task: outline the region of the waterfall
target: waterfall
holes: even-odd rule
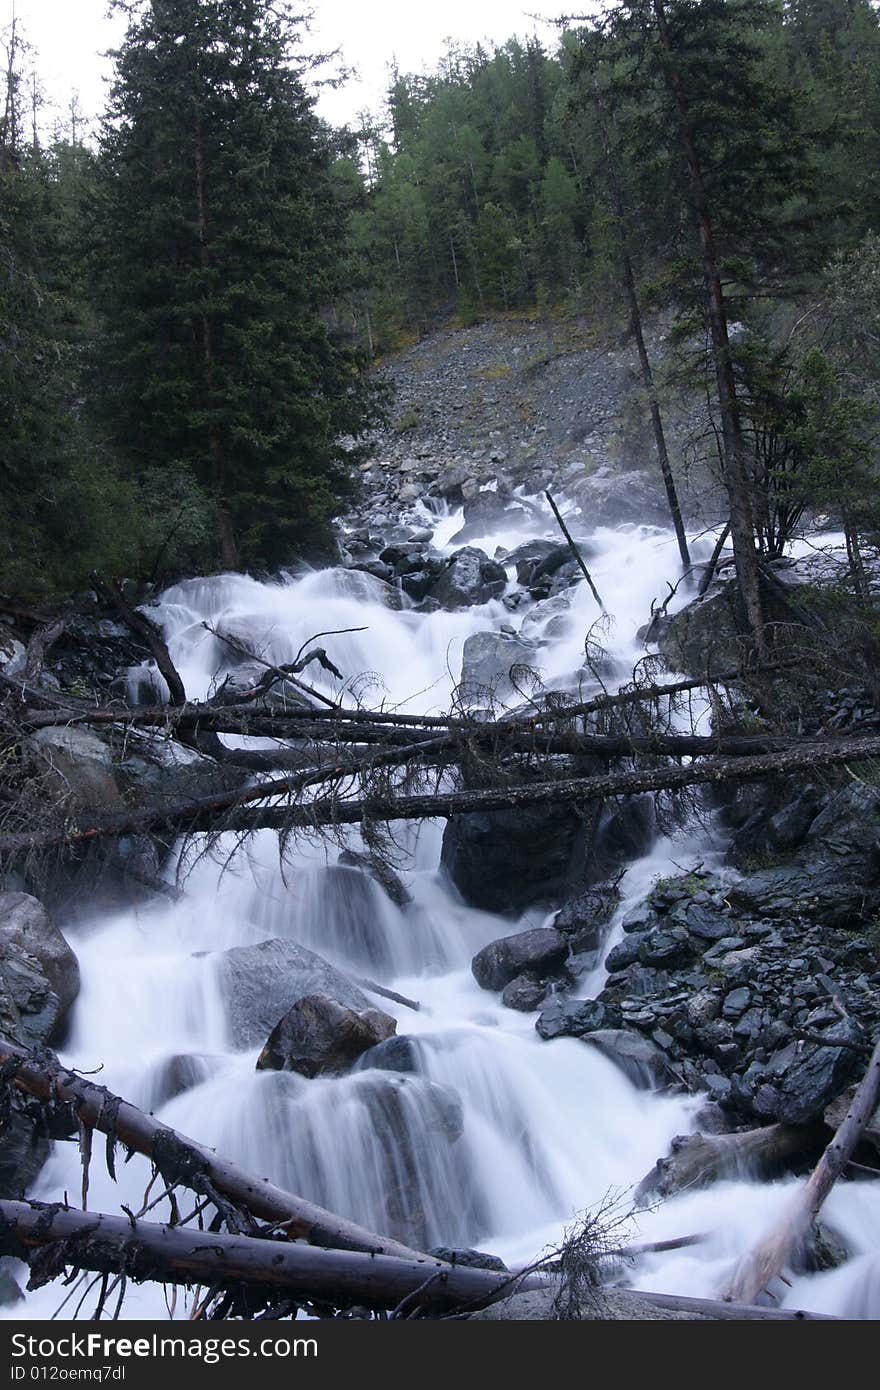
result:
[[[520,923],[465,907],[439,870],[441,823],[394,827],[396,854],[412,900],[400,908],[360,868],[337,864],[338,843],[301,842],[281,865],[275,833],[259,832],[232,858],[229,836],[204,856],[189,854],[179,902],[158,901],[76,926],[70,940],[80,959],[83,984],[63,1058],[83,1070],[101,1067],[101,1082],[255,1172],[355,1220],[421,1245],[477,1245],[515,1264],[530,1261],[557,1242],[578,1214],[634,1187],[678,1134],[692,1129],[699,1099],[640,1091],[607,1058],[575,1039],[541,1042],[532,1016],[513,1012],[475,985],[469,960],[484,944],[542,920],[531,912]],[[528,602],[513,614],[499,601],[457,611],[416,612],[404,595],[389,607],[387,586],[365,574],[333,567],[263,582],[236,574],[185,582],[164,593],[158,614],[190,697],[206,697],[247,662],[289,663],[316,632],[345,680],[310,667],[308,680],[325,693],[417,713],[448,710],[468,636],[510,624],[546,641],[535,657],[546,687],[596,690],[595,675],[584,667],[584,640],[594,626],[608,654],[602,677],[610,687],[628,678],[645,651],[636,634],[679,575],[675,539],[661,528],[632,526],[594,531],[588,563],[611,617],[603,622],[586,585],[578,584],[552,612]],[[371,997],[412,1041],[409,1072],[357,1069],[345,1077],[307,1080],[289,1073],[255,1072],[256,1048],[235,1047],[216,966],[219,952],[276,938],[298,942],[354,977],[368,976],[421,1004],[418,1012]],[[737,1181],[686,1194],[640,1216],[632,1238],[649,1240],[707,1231],[703,1245],[641,1260],[634,1276],[638,1286],[710,1297],[779,1204],[781,1184]],[[834,1190],[827,1214],[861,1258],[831,1274],[799,1278],[787,1296],[790,1304],[857,1317],[879,1316],[880,1184],[849,1184]],[[706,827],[685,826],[628,867],[608,941],[619,940],[621,919],[659,877],[702,863],[718,864],[722,847]],[[96,1211],[142,1204],[150,1166],[136,1156],[110,1182],[95,1148],[89,1202]],[[80,1191],[81,1173],[76,1146],[58,1143],[32,1195],[48,1201]],[[124,1316],[166,1316],[160,1289],[133,1289]],[[64,1296],[54,1284],[29,1297],[23,1316],[47,1318]],[[436,544],[451,553],[461,514],[433,517]],[[503,519],[495,533],[473,542],[490,553],[524,539],[504,532]],[[533,534],[557,540],[552,517],[536,501]],[[602,986],[601,967],[579,985],[586,997]],[[696,559],[711,550],[711,538],[692,542]],[[356,830],[345,834],[351,849],[363,848]],[[679,589],[672,610],[689,597]],[[167,1202],[150,1219],[165,1219]]]

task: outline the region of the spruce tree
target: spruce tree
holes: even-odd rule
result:
[[[332,136],[317,118],[295,57],[299,23],[287,6],[267,0],[139,0],[124,4],[130,24],[116,59],[116,76],[102,139],[102,181],[96,212],[100,297],[107,324],[101,371],[104,408],[114,440],[135,476],[155,479],[164,470],[189,470],[216,510],[219,558],[225,567],[284,563],[320,545],[328,519],[348,486],[350,458],[342,441],[356,439],[373,420],[375,400],[351,355],[331,339],[323,312],[334,296],[346,229],[344,209],[334,190]]]

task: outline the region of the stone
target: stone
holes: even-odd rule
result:
[[[458,692],[459,699],[469,704],[477,703],[488,704],[508,699],[515,694],[521,694],[524,686],[527,690],[530,684],[527,671],[536,667],[538,651],[537,644],[520,640],[497,631],[474,633],[466,638],[463,649],[461,676]],[[522,674],[518,677],[516,668],[522,668]]]
[[[567,936],[572,951],[579,953],[592,953],[597,957],[607,932],[608,926],[619,901],[619,892],[613,882],[605,884],[598,884],[564,903],[556,917],[554,927]]]
[[[439,576],[431,585],[430,595],[446,608],[453,609],[483,604],[494,598],[500,598],[507,585],[507,577],[505,569],[478,549],[466,546],[451,556]]]
[[[822,1114],[830,1103],[864,1067],[864,1058],[860,1050],[865,1041],[864,1034],[852,1021],[845,1019],[823,1032],[829,1040],[847,1043],[851,1046],[824,1046],[818,1043],[804,1042],[796,1058],[772,1084],[763,1084],[756,1090],[751,1106],[757,1115],[789,1124],[802,1124]]]
[[[0,892],[0,950],[4,943],[18,947],[36,960],[58,1001],[58,1013],[53,1029],[62,1023],[80,990],[80,976],[77,958],[63,935],[40,902],[26,893]],[[50,1033],[45,1040],[52,1040]]]
[[[536,974],[527,972],[517,976],[504,987],[500,1000],[504,1006],[523,1012],[532,1012],[540,1008],[548,993],[547,981],[542,981]]]
[[[406,1073],[418,1073],[422,1071],[421,1052],[419,1040],[411,1036],[395,1034],[371,1047],[360,1056],[355,1065],[356,1071],[373,1069]]]
[[[664,1052],[654,1043],[638,1034],[625,1029],[600,1029],[586,1033],[583,1037],[584,1043],[596,1048],[623,1071],[633,1083],[641,1088],[655,1090],[677,1083],[679,1079]]]
[[[578,1038],[595,1031],[619,1028],[622,1020],[619,1009],[598,1000],[568,1000],[554,999],[540,1015],[535,1024],[536,1030],[542,1039],[550,1040],[562,1037]]]
[[[586,836],[584,821],[572,807],[559,805],[550,807],[530,807],[492,812],[473,812],[449,817],[444,831],[440,863],[468,905],[499,914],[518,914],[532,906],[552,906],[570,895],[582,878]]]
[[[558,971],[564,965],[570,949],[565,936],[553,928],[535,928],[493,941],[474,956],[471,967],[474,977],[482,989],[500,990],[526,970],[539,977]]]
[[[122,802],[113,769],[112,749],[88,729],[68,725],[41,729],[28,739],[27,746],[31,761],[42,771],[45,781],[46,794],[56,801],[82,808],[111,810],[121,808]]]
[[[346,976],[318,955],[290,940],[271,939],[252,946],[235,947],[214,956],[221,994],[226,1005],[230,1043],[241,1049],[262,1045],[281,1017],[300,999],[309,994],[320,994],[358,1013],[369,1010],[371,1005],[364,993]]]
[[[357,1012],[321,994],[309,994],[296,1001],[273,1029],[256,1063],[257,1070],[292,1071],[309,1078],[321,1075],[337,1075],[349,1070],[364,1052],[391,1037],[396,1030],[396,1020],[376,1009]]]

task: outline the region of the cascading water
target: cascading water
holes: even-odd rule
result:
[[[300,842],[280,866],[275,833],[260,831],[227,863],[225,840],[202,856],[189,847],[183,896],[78,925],[71,934],[84,979],[64,1057],[82,1069],[103,1065],[102,1078],[112,1089],[252,1170],[366,1225],[425,1246],[478,1244],[515,1264],[530,1261],[558,1239],[576,1214],[639,1182],[676,1135],[691,1128],[698,1101],[639,1090],[606,1058],[576,1040],[539,1041],[530,1016],[514,1012],[477,986],[468,967],[477,949],[522,925],[465,907],[438,872],[442,824],[394,827],[412,902],[398,908],[364,872],[336,864],[338,847]],[[339,632],[321,640],[359,699],[416,713],[449,709],[467,636],[511,623],[512,615],[499,601],[456,612],[388,608],[382,585],[366,574],[330,569],[271,584],[231,575],[183,583],[164,594],[160,611],[169,647],[191,697],[207,696],[240,664],[239,641],[275,664],[291,661],[315,632]],[[366,975],[422,1003],[418,1013],[376,998],[410,1040],[406,1073],[358,1069],[343,1078],[306,1080],[289,1073],[255,1072],[256,1048],[235,1047],[219,967],[222,952],[270,939],[295,940],[355,977]],[[710,1297],[779,1205],[781,1184],[726,1183],[678,1198],[640,1216],[638,1238],[657,1239],[701,1230],[710,1237],[697,1248],[643,1258],[633,1278],[639,1286]],[[606,685],[626,679],[645,651],[635,634],[677,570],[673,536],[655,528],[599,529],[591,538],[590,569],[613,621],[603,635]],[[879,1315],[880,1185],[852,1183],[833,1192],[828,1216],[860,1258],[829,1275],[798,1279],[787,1297],[790,1304],[861,1317]],[[545,685],[596,687],[583,665],[585,636],[599,615],[585,584],[546,610],[525,604],[513,619],[525,636],[545,640],[536,657]],[[684,829],[628,868],[609,942],[619,937],[619,921],[660,875],[718,861],[718,847],[705,829]],[[148,1164],[135,1157],[113,1182],[93,1161],[89,1205],[95,1209],[139,1208],[149,1176]],[[44,1200],[79,1191],[81,1176],[76,1146],[58,1144],[33,1195]],[[165,1315],[160,1291],[133,1288],[124,1305],[128,1317]],[[62,1299],[54,1285],[28,1298],[24,1316],[48,1318]],[[501,527],[471,542],[489,552],[523,541]],[[438,523],[434,544],[449,551],[462,517],[455,513]],[[557,539],[549,513],[530,532]],[[586,997],[602,985],[602,970],[580,983]],[[339,684],[322,673],[325,691],[339,695]],[[150,1214],[163,1220],[166,1202]]]

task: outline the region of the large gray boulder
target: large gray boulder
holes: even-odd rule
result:
[[[233,1046],[243,1049],[263,1044],[278,1022],[298,1000],[307,995],[320,994],[360,1014],[372,1008],[366,996],[349,978],[318,955],[292,941],[273,938],[254,946],[236,947],[219,954],[215,959],[220,989],[226,1006],[230,1041]]]
[[[121,804],[120,793],[114,773],[112,750],[91,731],[75,726],[62,726],[40,729],[27,741],[31,760],[44,775],[47,793],[58,800],[71,802],[77,806],[116,810]]]
[[[537,666],[538,644],[495,631],[472,634],[464,642],[459,696],[466,703],[482,702],[487,703],[507,699],[515,694],[522,694],[524,685],[528,688],[527,670]],[[521,669],[522,675],[517,679],[517,668]]]
[[[5,947],[24,953],[36,960],[58,1003],[58,1012],[47,1039],[62,1020],[79,993],[80,977],[77,958],[63,935],[40,902],[29,894],[17,892],[0,892],[0,952]]]
[[[499,991],[526,970],[540,976],[552,975],[563,968],[568,954],[568,943],[564,936],[552,928],[535,928],[494,941],[477,953],[472,960],[472,974],[482,989]]]
[[[766,1070],[769,1079],[758,1086],[751,1101],[754,1112],[763,1118],[793,1125],[803,1124],[822,1115],[828,1105],[858,1074],[864,1066],[864,1059],[858,1050],[865,1045],[864,1033],[848,1019],[843,1019],[823,1031],[828,1044],[806,1042],[801,1049],[797,1043],[790,1044],[775,1058],[771,1057]]]
[[[665,1053],[651,1041],[637,1033],[623,1029],[600,1029],[583,1034],[583,1042],[594,1047],[622,1070],[634,1085],[644,1089],[657,1090],[678,1082],[679,1078]]]
[[[429,595],[445,608],[456,609],[486,603],[489,599],[501,597],[506,587],[507,577],[505,569],[478,549],[466,546],[451,557],[437,579],[430,585]]]
[[[273,1070],[292,1071],[309,1078],[321,1075],[337,1075],[348,1071],[367,1050],[389,1039],[396,1032],[396,1020],[374,1008],[360,1013],[321,994],[310,994],[296,1001],[274,1028],[257,1061],[257,1070]]]

